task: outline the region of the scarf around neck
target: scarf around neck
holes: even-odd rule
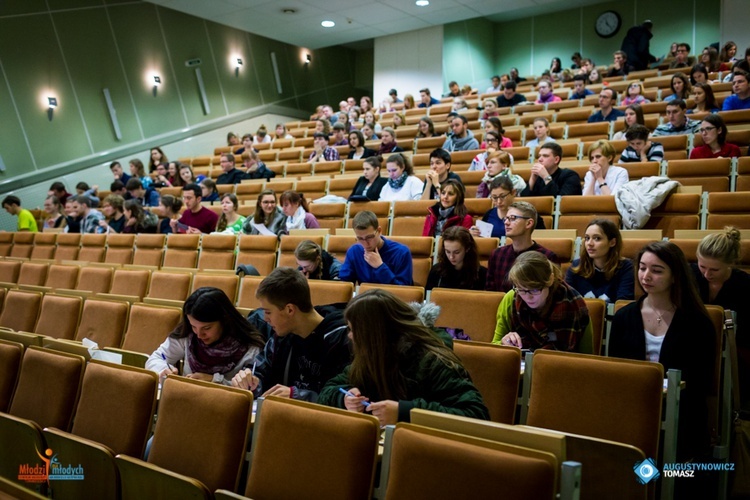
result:
[[[216,342],[210,345],[204,344],[195,334],[191,334],[188,341],[188,348],[190,356],[188,356],[188,362],[193,373],[206,373],[210,374],[219,373],[224,374],[234,369],[239,362],[249,349],[249,346],[243,344],[237,339],[229,335],[224,335]]]
[[[292,217],[287,217],[286,226],[287,230],[298,229],[306,229],[305,222],[305,218],[306,212],[302,206],[300,205]]]
[[[407,172],[405,170],[404,172],[399,178],[394,180],[394,179],[389,178],[388,181],[389,185],[393,190],[397,190],[401,189],[404,185],[408,176]]]

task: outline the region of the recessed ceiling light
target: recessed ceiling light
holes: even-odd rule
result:
[[[321,25],[326,28],[330,28],[335,26],[335,22],[329,20],[325,20],[321,22]]]
[[[428,0],[417,0],[416,3],[416,5],[422,7],[430,5]]]

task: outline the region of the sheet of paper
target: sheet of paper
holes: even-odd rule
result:
[[[263,224],[257,224],[253,222],[251,225],[253,228],[257,229],[260,234],[263,235],[276,236],[276,234],[271,231]]]
[[[485,237],[489,238],[492,234],[493,224],[479,220],[477,220],[476,225],[480,232],[481,237]]]

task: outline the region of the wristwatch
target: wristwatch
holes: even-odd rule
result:
[[[601,183],[599,185],[600,188],[609,185],[605,182]]]
[[[546,182],[551,181],[553,176],[549,175],[547,176],[543,179]]]

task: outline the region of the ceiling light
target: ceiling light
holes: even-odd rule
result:
[[[160,76],[156,75],[153,75],[153,83],[154,87],[161,85],[161,80]]]
[[[48,97],[48,105],[49,109],[53,109],[57,107],[58,104],[57,99],[58,98],[52,97]]]
[[[321,25],[326,28],[331,28],[335,26],[335,22],[329,20],[325,20],[321,22]]]
[[[428,6],[429,5],[429,1],[427,0],[418,0],[415,2],[417,6],[422,7]]]

